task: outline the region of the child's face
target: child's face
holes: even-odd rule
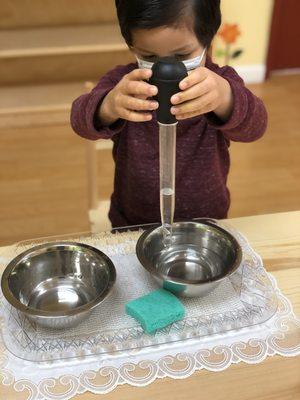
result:
[[[199,42],[193,31],[184,26],[180,27],[161,27],[153,29],[139,29],[132,32],[133,45],[131,49],[137,57],[150,62],[155,62],[158,57],[175,56],[181,60],[191,59],[199,56],[203,52],[204,48]]]

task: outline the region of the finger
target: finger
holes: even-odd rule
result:
[[[177,116],[176,117],[177,120],[183,120],[185,119],[194,117],[209,113],[209,112],[213,111],[213,107],[209,105],[206,107],[205,107],[202,109],[195,112],[187,113],[185,114],[181,114]]]
[[[131,110],[147,111],[152,110],[152,111],[157,109],[158,107],[158,102],[154,101],[145,100],[137,98],[130,96],[123,96],[121,104],[124,108]]]
[[[200,67],[191,72],[191,74],[180,82],[179,86],[181,90],[186,90],[186,89],[191,87],[198,83],[203,82],[201,81],[205,80],[208,75],[209,70],[207,68],[203,67]]]
[[[135,69],[126,75],[127,79],[135,81],[138,80],[142,80],[149,79],[152,75],[152,70],[150,69]]]
[[[204,95],[193,100],[187,101],[187,102],[175,107],[171,107],[171,113],[176,116],[182,114],[184,114],[196,111],[202,109],[213,102],[215,99],[215,95],[211,93],[208,93]]]
[[[120,114],[121,118],[132,122],[143,122],[150,121],[152,118],[152,114],[150,113],[137,112],[137,111],[123,109],[123,110]]]
[[[158,89],[154,86],[142,81],[128,81],[127,85],[125,90],[127,94],[136,95],[140,96],[141,95],[149,97],[151,96],[155,96],[157,93]]]
[[[150,96],[144,95],[135,95],[135,97],[143,100],[145,100]]]
[[[185,102],[199,97],[204,95],[209,92],[210,89],[208,83],[207,85],[206,80],[203,81],[195,85],[188,89],[178,93],[171,97],[171,103],[175,105],[180,104]]]

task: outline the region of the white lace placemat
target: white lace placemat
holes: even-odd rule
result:
[[[134,386],[145,386],[161,378],[168,377],[176,379],[182,379],[188,377],[198,370],[205,369],[212,371],[220,371],[242,361],[248,363],[260,363],[268,356],[278,355],[287,356],[295,356],[300,354],[300,320],[294,315],[291,304],[285,296],[281,293],[273,276],[268,274],[278,298],[279,305],[276,314],[264,324],[229,332],[221,335],[213,335],[181,342],[137,350],[133,350],[113,355],[102,355],[85,358],[50,362],[46,363],[35,363],[22,360],[14,356],[5,349],[4,344],[0,338],[0,374],[3,385],[12,386],[17,391],[24,391],[28,400],[68,400],[77,394],[81,394],[87,391],[97,394],[109,393],[119,385],[128,384]]]

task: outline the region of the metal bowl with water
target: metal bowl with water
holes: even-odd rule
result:
[[[1,286],[4,296],[11,305],[37,323],[46,327],[61,329],[75,326],[88,316],[92,310],[102,302],[109,294],[116,280],[116,270],[111,260],[102,252],[88,245],[70,242],[60,242],[58,243],[48,243],[34,247],[24,252],[11,261],[2,275]]]
[[[161,227],[150,229],[143,233],[139,239],[136,248],[137,257],[142,265],[158,282],[163,287],[179,295],[190,297],[205,295],[217,287],[225,278],[233,273],[240,266],[242,259],[242,250],[236,239],[227,231],[219,226],[214,221],[208,220],[204,220],[197,222],[178,222],[173,225],[172,240],[170,246],[165,246],[163,239],[163,231]]]

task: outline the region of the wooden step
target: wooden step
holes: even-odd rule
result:
[[[131,62],[133,58],[121,35],[117,24],[105,24],[101,25],[73,26],[18,30],[6,30],[0,31],[0,86],[7,85],[35,83],[61,82],[83,80],[90,78],[97,79],[108,70],[119,64]]]
[[[72,102],[79,96],[89,91],[94,87],[95,83],[89,81],[87,82],[78,82],[44,85],[5,87],[0,88],[0,128],[8,129],[13,128],[39,127],[58,125],[70,125],[70,114]],[[98,140],[94,147],[98,150],[112,149],[112,141],[104,140]]]
[[[80,54],[113,51],[123,51],[128,49],[120,33],[118,24],[104,24],[102,25],[68,26],[49,28],[41,28],[21,30],[4,30],[0,31],[0,59],[20,58],[53,55]]]
[[[9,29],[59,26],[60,25],[95,24],[107,23],[116,21],[115,0],[59,0],[59,2],[54,0],[1,0],[0,13],[0,29]]]
[[[86,91],[84,82],[73,82],[71,83],[27,86],[5,87],[0,88],[0,128],[9,128],[35,126],[63,124],[69,124],[71,105],[74,99]]]

